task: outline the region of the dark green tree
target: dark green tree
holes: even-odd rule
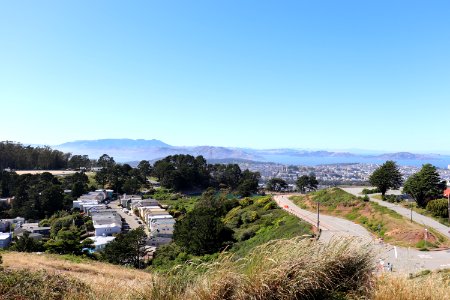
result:
[[[63,229],[59,231],[55,237],[47,241],[44,246],[46,250],[51,253],[64,254],[71,254],[78,255],[82,254],[82,245],[80,239],[80,233],[76,227],[72,226],[71,228],[67,229]]]
[[[174,233],[174,241],[184,250],[191,254],[198,255],[202,255],[219,251],[229,242],[233,240],[232,237],[233,231],[224,225],[220,217],[216,217],[216,212],[213,208],[204,207],[202,208],[196,208],[186,214],[186,216],[176,223]]]
[[[285,180],[284,180],[280,178],[273,178],[269,180],[266,185],[267,190],[272,191],[279,192],[285,190],[288,186],[288,185]]]
[[[40,193],[40,210],[42,215],[46,216],[50,216],[57,211],[63,209],[63,204],[64,196],[63,191],[61,187],[56,185],[51,185]]]
[[[398,168],[398,167],[394,161],[386,161],[383,165],[376,169],[369,178],[369,182],[380,190],[383,198],[389,189],[399,189],[403,182],[402,176]]]
[[[147,177],[150,176],[153,170],[153,169],[150,163],[146,160],[143,160],[138,164],[137,169],[141,176],[141,178],[145,181],[142,183],[146,183]]]
[[[75,155],[71,157],[70,158],[68,162],[68,167],[72,169],[79,169],[83,168],[87,169],[90,168],[91,164],[91,162],[88,156],[86,155]]]
[[[123,192],[127,193],[128,194],[134,194],[138,192],[140,192],[139,191],[141,184],[137,178],[136,177],[132,177],[125,180],[125,181],[122,188]]]
[[[205,159],[201,156],[194,157],[190,155],[185,155],[184,154],[169,156],[156,162],[155,161],[153,174],[158,178],[162,186],[171,189],[178,191],[184,190],[199,189],[205,188],[209,186],[211,179],[211,177],[208,171],[208,166]]]
[[[76,199],[77,198],[86,193],[87,193],[88,189],[88,188],[87,184],[83,184],[82,182],[78,181],[72,185],[71,192],[72,197]]]
[[[305,175],[301,176],[297,179],[296,184],[297,187],[301,193],[305,193],[309,183],[309,176]]]
[[[407,179],[404,185],[403,191],[411,196],[416,202],[419,207],[425,208],[427,204],[430,200],[441,198],[446,185],[444,181],[442,181],[437,170],[432,164],[426,164],[422,166],[420,171],[414,174]]]
[[[21,252],[39,252],[44,250],[44,248],[42,242],[34,239],[35,238],[30,237],[30,233],[26,230],[21,237],[18,237],[14,239],[15,241],[10,248],[10,250]]]
[[[316,177],[316,176],[312,174],[309,176],[309,180],[307,188],[311,191],[312,191],[316,190],[319,184],[319,182]]]
[[[304,176],[301,176],[297,179],[296,184],[297,187],[301,193],[305,193],[307,190],[312,191],[317,189],[318,183],[317,179],[316,179],[315,175],[309,175],[311,176],[306,175],[302,175]]]
[[[259,172],[252,172],[247,169],[242,172],[242,178],[238,187],[237,186],[237,191],[239,195],[243,197],[247,197],[258,192],[258,185],[260,177],[261,177]]]
[[[99,184],[97,185],[101,186],[103,189],[108,181],[108,170],[105,168],[104,168],[97,172],[96,172],[94,177],[95,181]]]
[[[107,169],[112,167],[116,164],[113,157],[108,156],[110,155],[104,154],[98,159],[97,164],[98,166]]]
[[[103,259],[113,264],[130,265],[136,268],[144,267],[141,263],[141,258],[145,253],[144,249],[146,238],[146,234],[143,228],[139,226],[139,228],[132,230],[127,233],[121,233],[117,235],[115,240],[107,244],[102,254]]]

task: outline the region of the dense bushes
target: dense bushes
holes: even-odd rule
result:
[[[404,200],[402,198],[400,195],[385,195],[382,199],[385,201],[392,203],[398,203]]]
[[[362,193],[366,195],[369,194],[380,193],[380,190],[377,188],[370,189],[364,188],[362,191]]]
[[[433,215],[437,217],[448,218],[448,200],[446,199],[436,199],[438,200],[433,200],[428,202],[426,209],[432,213]]]

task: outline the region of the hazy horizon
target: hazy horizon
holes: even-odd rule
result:
[[[391,153],[407,152],[417,154],[433,154],[450,155],[450,151],[428,150],[429,151],[422,150],[424,151],[401,151],[385,149],[385,150],[368,149],[351,147],[342,149],[324,148],[317,148],[295,147],[270,147],[266,148],[244,147],[237,146],[231,145],[220,145],[198,144],[184,145],[173,143],[168,143],[167,141],[158,139],[141,139],[143,138],[134,139],[122,137],[123,138],[108,138],[90,139],[92,140],[84,139],[67,141],[59,144],[41,143],[29,143],[18,141],[9,141],[12,142],[16,142],[24,145],[39,146],[47,146],[54,147],[62,145],[68,143],[86,141],[116,140],[143,140],[147,141],[154,140],[160,141],[174,147],[202,147],[207,146],[214,147],[222,147],[226,148],[262,150],[289,149],[307,151],[318,151],[341,152],[346,152],[355,154],[366,155],[373,155]]]

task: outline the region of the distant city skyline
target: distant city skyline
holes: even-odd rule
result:
[[[260,149],[281,148],[339,151],[405,152],[450,154],[450,140],[447,135],[450,94],[450,34],[449,1],[386,1],[366,2],[350,1],[230,1],[222,2],[200,1],[135,1],[127,4],[121,1],[91,2],[33,1],[0,3],[0,103],[2,126],[0,140],[11,140],[26,144],[57,145],[68,141],[112,138],[157,139],[175,146],[203,145]]]

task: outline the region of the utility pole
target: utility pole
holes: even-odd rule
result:
[[[412,219],[413,215],[413,204],[411,201],[410,208],[410,221],[413,222],[413,217]]]
[[[449,227],[450,225],[450,190],[449,185],[450,187],[450,181],[447,181],[447,187],[444,193],[446,192],[447,193],[448,201],[448,217]]]
[[[319,228],[320,224],[320,203],[321,202],[317,201],[317,230],[319,235],[320,233],[320,226]]]

